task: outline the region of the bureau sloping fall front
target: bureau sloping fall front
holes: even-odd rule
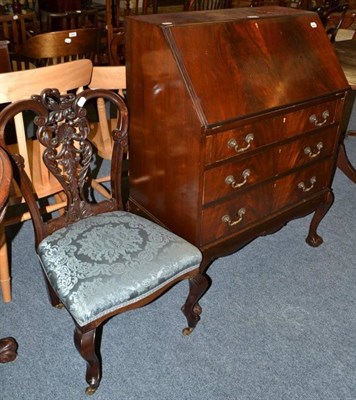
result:
[[[332,185],[339,144],[342,140],[340,127],[348,84],[318,17],[315,13],[278,7],[262,7],[131,17],[127,18],[127,86],[130,115],[130,209],[160,223],[199,247],[204,256],[201,268],[204,272],[213,260],[236,251],[256,237],[278,230],[290,220],[314,212],[307,241],[312,246],[319,246],[323,240],[317,233],[317,227],[333,202]]]

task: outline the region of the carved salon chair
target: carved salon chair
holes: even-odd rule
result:
[[[143,306],[154,300],[182,279],[189,279],[189,294],[182,309],[189,325],[182,332],[189,335],[200,319],[201,308],[198,301],[209,286],[209,279],[200,273],[201,253],[196,247],[151,221],[125,211],[121,197],[121,163],[123,152],[127,145],[128,112],[123,99],[111,91],[88,89],[77,95],[71,94],[62,95],[55,89],[47,89],[30,99],[13,103],[4,109],[0,115],[0,147],[9,152],[3,139],[4,129],[13,116],[25,109],[32,110],[37,116],[34,120],[37,138],[44,147],[43,159],[47,167],[61,184],[67,198],[67,206],[64,213],[47,220],[39,212],[31,183],[26,174],[23,160],[18,154],[11,154],[14,176],[29,207],[35,232],[35,245],[45,277],[52,305],[56,307],[65,307],[75,323],[74,338],[76,348],[86,362],[87,393],[92,395],[98,387],[101,379],[101,359],[98,348],[100,344],[100,332],[105,321],[117,314]],[[90,128],[86,117],[85,104],[99,97],[111,101],[118,111],[117,123],[112,133],[114,142],[111,169],[111,198],[97,203],[87,198],[87,188],[90,184],[90,168],[93,151],[91,143],[87,139]]]

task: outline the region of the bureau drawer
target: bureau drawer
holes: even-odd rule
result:
[[[326,129],[281,145],[277,145],[243,160],[236,159],[226,164],[206,170],[204,176],[203,205],[240,191],[250,186],[288,171],[292,169],[306,164],[319,158],[332,154],[335,144],[337,132],[337,127],[333,126]]]
[[[215,206],[208,207],[202,211],[202,231],[201,236],[203,244],[209,243],[222,237],[236,233],[244,227],[265,218],[275,213],[284,208],[316,194],[327,186],[329,182],[333,158],[328,158],[313,164],[303,169],[280,178],[257,186],[253,189],[244,192],[230,200]]]
[[[326,127],[334,122],[338,122],[339,116],[337,112],[339,102],[336,100],[331,101],[272,117],[267,118],[261,116],[261,119],[253,123],[244,125],[238,128],[215,134],[206,136],[206,152],[205,161],[207,165],[233,157],[288,138],[313,130],[322,126]]]

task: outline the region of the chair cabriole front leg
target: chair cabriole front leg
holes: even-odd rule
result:
[[[86,375],[86,380],[89,385],[86,389],[86,394],[90,395],[94,394],[94,393],[99,386],[101,377],[101,362],[96,352],[96,329],[93,329],[87,332],[83,332],[77,325],[74,332],[74,340],[76,348],[87,364]]]

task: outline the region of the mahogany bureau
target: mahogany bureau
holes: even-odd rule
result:
[[[277,7],[261,7],[127,17],[127,85],[130,116],[130,187],[129,208],[165,226],[199,247],[203,254],[202,272],[216,258],[236,251],[258,236],[277,231],[290,220],[314,212],[307,241],[312,246],[319,246],[323,240],[317,233],[317,227],[333,202],[332,185],[339,145],[343,139],[339,127],[342,118],[345,99],[349,86],[316,13]]]

